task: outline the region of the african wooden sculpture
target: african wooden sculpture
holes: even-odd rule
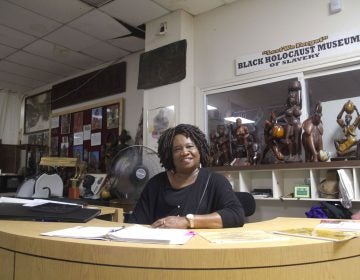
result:
[[[301,161],[301,134],[302,128],[300,119],[302,106],[301,91],[301,85],[299,81],[290,81],[288,88],[288,95],[286,105],[286,107],[283,112],[278,115],[272,112],[269,120],[265,120],[264,129],[265,148],[263,152],[263,159],[264,159],[268,151],[272,151],[276,161],[280,162],[284,161],[289,162],[296,162]]]
[[[360,115],[358,110],[356,106],[351,100],[348,100],[343,106],[337,117],[337,122],[342,129],[344,135],[343,138],[334,140],[335,147],[337,152],[338,156],[344,156],[348,155],[352,152],[354,152],[354,148],[356,148],[357,143],[356,130],[360,123]],[[352,116],[355,111],[356,113],[355,120],[351,123],[353,117]],[[342,119],[344,113],[346,113],[344,119]]]
[[[322,107],[320,102],[316,104],[315,109],[312,115],[307,119],[303,122],[302,127],[303,128],[302,141],[305,153],[305,160],[308,162],[312,162],[325,161],[328,159],[323,153],[323,141],[322,136],[324,131],[323,126],[321,119],[322,113]]]

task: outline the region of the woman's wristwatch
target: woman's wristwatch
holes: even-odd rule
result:
[[[195,229],[194,220],[195,218],[193,214],[187,214],[185,218],[186,218],[189,223],[189,228],[193,229],[194,227]]]

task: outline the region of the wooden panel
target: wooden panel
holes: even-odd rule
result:
[[[280,266],[252,268],[244,268],[224,270],[220,269],[177,269],[155,268],[149,269],[141,267],[136,267],[108,266],[85,263],[78,263],[47,259],[19,254],[17,254],[16,260],[16,275],[15,280],[29,280],[50,279],[54,280],[73,279],[82,279],[93,280],[104,279],[108,280],[127,279],[131,280],[136,279],[172,279],[176,280],[191,279],[273,279],[281,280],[296,279],[315,279],[319,280],[340,279],[354,280],[359,278],[357,274],[360,257],[339,260],[335,260],[330,262],[312,263],[289,266]],[[298,277],[303,274],[303,278]]]
[[[2,173],[17,173],[20,166],[19,167],[20,161],[20,150],[18,146],[16,145],[0,145],[0,153],[1,157],[0,164],[0,168],[2,171]]]
[[[51,110],[57,109],[80,103],[124,92],[126,89],[126,62],[122,62],[117,64],[109,66],[108,68],[101,69],[64,82],[53,86],[51,94]]]
[[[15,266],[14,270],[16,274],[14,278],[18,280],[47,279],[105,279],[262,279],[275,279],[279,280],[292,279],[358,279],[357,273],[360,260],[359,249],[360,239],[356,238],[342,242],[334,242],[305,238],[291,237],[275,242],[264,241],[258,242],[244,242],[229,244],[215,244],[207,241],[199,235],[195,235],[189,242],[183,245],[173,245],[147,244],[49,237],[41,236],[39,233],[84,224],[6,221],[0,221],[0,248],[6,248],[10,251],[16,250]],[[218,230],[233,233],[249,230],[264,230],[269,231],[300,227],[310,227],[319,223],[320,219],[292,218],[278,218],[273,220],[256,223],[248,223],[242,228],[232,228]],[[112,226],[120,224],[94,219],[87,223],[88,226]],[[200,233],[208,229],[195,229]]]
[[[0,279],[3,280],[13,280],[14,274],[14,253],[0,248]]]

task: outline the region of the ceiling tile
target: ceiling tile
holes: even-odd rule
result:
[[[17,31],[11,28],[5,27],[7,26],[0,25],[0,44],[17,48],[21,48],[30,43],[36,39],[36,37],[29,35],[26,34],[22,32]]]
[[[79,1],[69,0],[7,0],[9,1],[43,16],[50,18],[62,23],[66,23],[84,14],[94,8]]]
[[[44,84],[44,82],[31,79],[24,77],[19,76],[21,75],[16,75],[14,74],[1,71],[0,70],[1,76],[1,80],[4,81],[12,83],[14,83],[29,87],[33,88],[38,87]]]
[[[76,29],[91,35],[102,40],[106,40],[125,35],[130,34],[130,32],[125,27],[110,16],[98,10],[94,10],[70,23],[69,26],[73,27]]]
[[[181,9],[193,15],[197,15],[211,10],[221,6],[227,4],[237,1],[238,0],[152,0],[157,3],[163,7],[172,11],[178,10]]]
[[[0,45],[0,58],[4,58],[13,53],[17,50],[16,49],[2,45]]]
[[[54,43],[42,40],[39,40],[23,49],[25,51],[43,57],[48,58],[51,60],[60,62],[61,63],[83,69],[87,69],[95,66],[99,64],[99,63],[103,63],[103,60],[94,58],[89,56],[69,49],[58,45]]]
[[[44,38],[46,40],[63,46],[73,50],[80,51],[83,49],[88,48],[95,44],[99,42],[99,40],[86,34],[76,30],[75,29],[65,26],[61,28],[60,28]]]
[[[47,34],[60,26],[61,24],[47,18],[41,16],[25,9],[4,1],[0,1],[0,24],[4,25],[29,34],[39,37],[43,36]]]
[[[169,11],[163,8],[157,4],[152,1],[146,0],[116,0],[99,8],[99,9],[104,11],[113,16],[133,26],[137,26],[169,13]]]
[[[13,62],[26,66],[30,66],[36,69],[44,70],[45,71],[59,75],[63,77],[66,77],[67,75],[71,75],[75,72],[79,71],[81,69],[62,64],[54,61],[21,51],[18,52],[8,57],[7,60]]]
[[[13,92],[17,92],[22,93],[28,91],[32,89],[31,87],[25,85],[25,86],[20,85],[15,83],[11,83],[6,81],[1,80],[1,70],[0,73],[0,94],[3,92],[9,92],[7,91]]]
[[[99,43],[87,49],[81,51],[85,53],[103,60],[104,62],[106,61],[110,61],[119,59],[129,54],[130,53],[126,51],[111,45],[103,42],[99,42]]]
[[[128,37],[111,40],[112,44],[113,44],[127,50],[131,52],[134,52],[145,49],[144,48],[144,40],[131,36],[132,37]]]
[[[3,60],[1,61],[0,62],[0,71],[20,75],[29,78],[37,79],[37,80],[45,82],[50,82],[64,78],[62,76],[36,69],[30,67],[17,64],[9,61]]]

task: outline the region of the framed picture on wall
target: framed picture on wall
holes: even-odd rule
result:
[[[108,107],[107,106],[106,113],[106,117],[107,129],[111,129],[119,127],[119,106],[120,105],[116,104]]]
[[[91,116],[91,129],[93,130],[102,129],[102,118],[103,120],[102,112],[102,107],[100,107],[92,109]]]
[[[53,155],[68,156],[76,156],[81,155],[84,161],[90,161],[90,153],[96,150],[102,155],[99,159],[100,163],[98,164],[99,168],[103,168],[105,166],[102,161],[104,157],[100,151],[103,147],[99,147],[109,133],[116,135],[114,136],[120,135],[123,127],[123,107],[124,103],[122,98],[116,100],[101,102],[97,102],[95,106],[91,104],[74,109],[56,113],[50,116],[50,119],[57,119],[57,125],[52,126],[51,133],[51,137],[58,137],[58,152],[51,151]],[[82,146],[82,154],[76,147],[78,146]],[[94,162],[94,155],[92,158],[92,162]],[[93,170],[95,165],[93,163]]]
[[[42,131],[49,129],[50,123],[49,121],[51,109],[51,100],[50,90],[36,95],[30,96],[25,99],[25,106],[24,129],[24,133],[27,134]]]
[[[78,132],[82,132],[83,130],[83,112],[81,111],[82,112],[78,112],[74,113],[74,117],[73,130],[74,133]]]
[[[71,114],[63,114],[65,115],[61,115],[61,134],[69,134],[70,132],[71,116]]]
[[[175,105],[170,105],[172,106],[161,107],[153,109],[148,111],[147,118],[147,138],[148,146],[153,149],[157,151],[157,143],[160,136],[166,129],[175,126]]]

